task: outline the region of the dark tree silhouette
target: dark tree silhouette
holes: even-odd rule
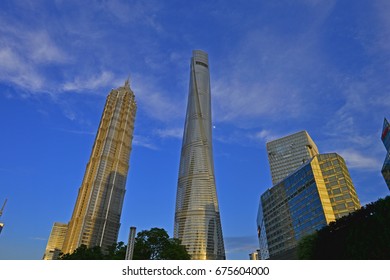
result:
[[[190,255],[187,252],[185,246],[181,245],[180,241],[178,239],[170,238],[165,230],[160,228],[153,228],[150,230],[145,230],[138,233],[135,242],[133,259],[138,260],[186,260],[190,259]]]
[[[300,259],[322,259],[327,260],[336,259],[348,259],[355,260],[359,259],[372,260],[376,260],[383,259],[390,260],[390,195],[385,198],[371,203],[352,213],[339,219],[313,234],[302,238],[298,246],[298,254]]]
[[[189,260],[190,256],[187,252],[185,246],[182,245],[178,239],[170,238],[165,230],[160,228],[153,228],[150,230],[145,230],[138,233],[135,241],[133,259],[144,260]],[[88,249],[86,245],[82,245],[76,249],[72,254],[61,254],[59,259],[66,260],[124,260],[126,255],[127,246],[122,242],[119,242],[107,248],[107,253],[104,253],[99,246]]]

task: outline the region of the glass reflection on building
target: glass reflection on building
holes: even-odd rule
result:
[[[208,54],[197,49],[193,54],[190,67],[190,83],[187,110],[184,129],[177,190],[174,229],[174,237],[180,239],[193,259],[198,260],[216,260],[225,259],[225,253],[220,216],[215,183],[212,144],[211,106],[210,83]]]
[[[389,189],[390,191],[390,125],[386,118],[385,117],[384,121],[381,139],[385,147],[387,152],[383,166],[381,171],[384,178]]]
[[[339,217],[360,208],[360,204],[344,161],[339,155],[332,153],[317,155],[294,172],[265,192],[261,197],[259,209],[258,226],[260,233],[259,237],[260,247],[266,244],[266,248],[260,248],[260,252],[267,252],[270,259],[297,259],[297,246],[300,239],[304,236],[322,228]],[[262,259],[267,255],[261,255]]]

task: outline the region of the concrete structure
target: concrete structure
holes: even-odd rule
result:
[[[136,110],[136,104],[134,94],[130,88],[128,80],[125,85],[111,91],[107,98],[89,161],[87,165],[83,181],[78,193],[77,199],[64,243],[63,253],[71,253],[83,243],[88,247],[100,246],[104,253],[107,248],[117,241],[126,182],[129,166],[129,161],[132,144],[133,133]]]
[[[127,260],[131,260],[133,259],[134,247],[135,243],[136,227],[130,227],[130,229],[128,241],[126,253],[125,259]]]
[[[178,180],[174,227],[174,237],[180,239],[193,259],[198,260],[218,260],[225,259],[225,253],[215,181],[212,142],[211,104],[209,66],[207,53],[198,50],[193,52],[190,68],[190,80],[187,110],[183,137]]]
[[[299,167],[319,153],[317,146],[306,131],[300,131],[300,132],[269,142],[266,145],[271,172],[272,180],[272,184],[274,185],[284,178]]]
[[[381,139],[385,147],[387,152],[385,160],[381,171],[384,178],[389,189],[390,191],[390,125],[386,118],[385,117],[384,121]]]
[[[45,252],[43,258],[43,260],[54,260],[58,259],[59,255],[62,251],[63,246],[68,227],[68,224],[54,222],[48,241]]]
[[[249,260],[259,260],[259,254],[258,250],[256,251],[255,251],[249,254]]]

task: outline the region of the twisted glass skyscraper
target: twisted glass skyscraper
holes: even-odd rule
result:
[[[190,68],[190,81],[187,110],[184,130],[180,163],[176,203],[174,237],[180,239],[193,259],[200,260],[216,260],[225,259],[225,255],[219,209],[216,191],[212,146],[210,82],[208,56],[205,52],[197,50],[193,52]]]
[[[71,253],[82,244],[88,247],[100,246],[104,250],[117,241],[120,224],[120,219],[125,191],[126,180],[128,172],[136,109],[135,98],[127,80],[124,86],[117,89],[113,89],[108,96],[95,140],[90,159],[87,165],[83,181],[78,193],[76,204],[69,225],[63,248],[63,253]]]

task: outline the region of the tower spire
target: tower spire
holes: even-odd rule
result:
[[[7,202],[7,199],[5,199],[4,203],[1,209],[0,210],[0,218],[2,216],[5,206]]]
[[[125,88],[130,88],[130,75],[129,75],[125,82]]]

